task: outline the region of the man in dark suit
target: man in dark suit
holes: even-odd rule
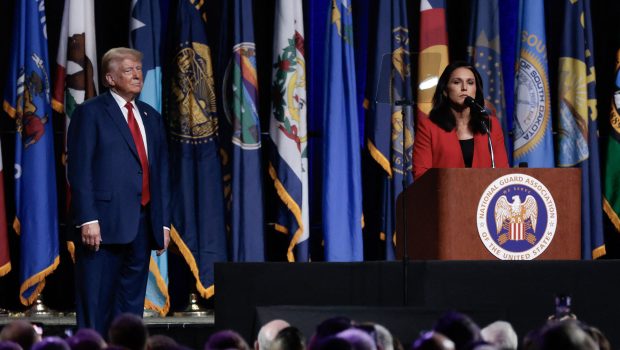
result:
[[[127,311],[141,316],[143,311],[151,249],[159,249],[160,254],[167,248],[170,238],[170,190],[166,134],[162,118],[158,112],[150,106],[136,99],[144,85],[141,67],[142,54],[138,51],[126,48],[114,48],[107,52],[102,59],[103,78],[109,91],[78,106],[72,115],[68,133],[68,174],[71,191],[73,223],[76,228],[76,306],[78,327],[93,328],[105,336],[114,317]]]

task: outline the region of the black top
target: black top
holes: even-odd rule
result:
[[[473,159],[474,145],[474,140],[475,139],[472,138],[464,140],[459,140],[466,169],[467,168],[471,168]]]

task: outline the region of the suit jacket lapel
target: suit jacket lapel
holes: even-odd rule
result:
[[[112,119],[113,123],[117,128],[127,143],[130,149],[139,162],[139,156],[132,136],[127,123],[118,105],[110,93],[111,92],[106,92],[107,96],[107,104],[106,109],[108,116]]]
[[[155,139],[153,135],[154,129],[152,124],[153,120],[153,116],[148,115],[147,110],[144,103],[140,101],[136,100],[140,113],[144,127],[146,135],[147,144],[149,159],[151,159],[150,157],[154,156]],[[151,163],[149,160],[149,165]]]

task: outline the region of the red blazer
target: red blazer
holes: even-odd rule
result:
[[[464,168],[465,165],[460,144],[457,135],[456,128],[449,132],[442,129],[427,117],[421,115],[417,120],[413,154],[413,169],[414,179],[417,179],[425,173],[429,168]],[[491,117],[491,134],[494,151],[496,168],[508,168],[508,163],[507,154],[505,149],[502,129],[497,118]],[[474,151],[472,163],[472,168],[491,168],[491,159],[488,146],[487,134],[474,134]]]

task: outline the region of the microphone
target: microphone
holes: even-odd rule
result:
[[[470,96],[466,96],[464,101],[465,105],[466,105],[477,110],[478,112],[487,117],[487,123],[483,119],[481,122],[482,126],[486,133],[490,135],[490,123],[489,116],[490,114],[488,110],[483,106],[479,104],[475,101],[475,99]]]
[[[470,108],[474,108],[482,114],[489,116],[489,111],[483,106],[477,103],[475,99],[470,96],[466,96],[464,101],[465,105],[469,106]]]
[[[489,124],[488,126],[483,119],[481,122],[481,124],[488,137],[488,144],[491,160],[491,164],[492,168],[495,168],[495,163],[494,152],[491,137],[491,133],[489,129],[490,125],[490,119],[486,119]],[[477,110],[488,118],[489,116],[488,110],[483,106],[477,103],[474,98],[470,97],[471,96],[466,96],[464,101],[466,105]]]

